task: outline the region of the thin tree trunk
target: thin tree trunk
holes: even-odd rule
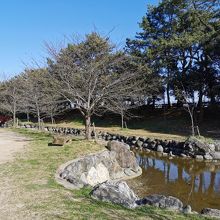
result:
[[[191,112],[189,105],[188,107],[188,111],[190,116],[191,122],[191,128],[192,136],[195,136],[195,128],[194,123],[193,112],[193,108]]]
[[[169,83],[167,83],[166,94],[167,92],[167,104],[169,109],[171,107],[170,96],[169,91],[170,93],[169,89],[170,85],[169,87]]]
[[[210,96],[211,105],[215,105],[216,103],[215,96],[213,92],[212,93],[211,91]]]
[[[13,127],[16,127],[16,112],[13,112]]]
[[[155,109],[155,101],[156,103],[155,97],[153,97],[152,106],[153,109]]]
[[[16,104],[14,102],[13,111],[13,127],[16,127]]]
[[[203,107],[202,103],[203,104],[202,100],[203,96],[203,93],[200,89],[199,95],[198,106],[197,106],[199,110],[199,117],[198,118],[199,122],[202,122],[203,120],[204,112]]]
[[[38,128],[40,131],[41,127],[41,122],[40,113],[39,109],[37,109],[37,113],[38,123]]]
[[[85,118],[85,136],[87,140],[91,139],[91,128],[90,130],[91,122],[91,116],[90,115],[86,115]]]
[[[199,94],[198,107],[200,111],[202,107],[202,102],[203,94],[201,90],[200,89]]]
[[[51,120],[52,126],[54,123],[54,119],[52,114],[51,116]]]
[[[31,121],[30,120],[29,112],[26,113],[27,122]]]
[[[123,130],[124,126],[124,118],[123,109],[121,112],[121,127]]]

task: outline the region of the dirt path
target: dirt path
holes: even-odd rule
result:
[[[15,154],[24,151],[24,147],[29,143],[30,139],[29,139],[6,129],[0,129],[0,180],[1,178],[0,185],[0,220],[11,220],[30,219],[34,219],[27,214],[24,204],[20,203],[20,199],[22,195],[22,192],[18,190],[17,184],[14,179],[13,173],[15,169],[10,162],[12,162],[15,157]]]
[[[13,160],[14,156],[14,154],[21,151],[24,147],[30,140],[20,135],[10,131],[4,129],[0,129],[0,164],[3,164],[12,160]]]

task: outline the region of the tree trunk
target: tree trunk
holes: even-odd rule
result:
[[[210,96],[211,105],[215,105],[216,103],[215,96],[213,92],[212,93],[211,91]]]
[[[85,118],[85,136],[87,140],[91,139],[91,128],[90,130],[91,122],[91,116],[90,115],[86,115]]]
[[[14,102],[13,111],[13,127],[16,127],[16,104]]]
[[[198,106],[197,106],[199,110],[199,117],[198,118],[199,122],[202,122],[203,120],[204,112],[203,107],[202,103],[203,104],[202,100],[203,96],[203,92],[201,91],[200,90],[199,95]]]
[[[153,97],[152,102],[152,108],[155,109],[155,101],[156,103],[155,97]]]
[[[37,114],[38,122],[38,128],[40,131],[41,127],[41,123],[40,112],[41,111],[37,110]]]
[[[26,113],[27,122],[31,121],[30,120],[29,112]]]
[[[203,94],[201,90],[199,93],[198,106],[199,110],[201,110],[202,106],[202,102]]]
[[[54,123],[54,119],[52,114],[51,116],[51,120],[52,126]]]
[[[123,130],[124,126],[124,115],[122,110],[121,112],[121,127]]]
[[[168,82],[166,90],[167,96],[167,103],[169,109],[171,106],[170,98],[169,89],[169,84]]]
[[[16,120],[16,112],[13,112],[13,127],[16,127],[16,123],[17,125]]]
[[[190,112],[191,123],[192,135],[193,136],[195,136],[195,128],[194,123],[193,112]]]

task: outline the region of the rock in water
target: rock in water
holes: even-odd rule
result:
[[[220,218],[220,210],[216,209],[206,208],[204,208],[201,213],[201,214],[212,217],[219,218]]]
[[[103,201],[111,202],[113,203],[122,205],[129,208],[134,208],[137,206],[136,201],[139,198],[135,194],[129,187],[126,182],[122,181],[117,182],[113,181],[107,181],[107,182],[100,184],[92,190],[91,195],[92,198],[95,199]]]
[[[167,196],[155,194],[151,195],[150,195],[138,201],[137,202],[138,205],[150,205],[161,208],[164,208],[177,211],[182,211],[183,207],[183,203],[177,198],[171,196]]]

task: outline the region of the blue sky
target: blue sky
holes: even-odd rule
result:
[[[138,23],[144,15],[148,4],[157,4],[160,0],[0,0],[0,26],[1,30],[0,39],[0,74],[13,75],[17,74],[25,68],[25,64],[31,64],[33,59],[41,63],[46,55],[44,45],[44,41],[57,43],[63,39],[64,35],[69,36],[76,34],[83,35],[96,29],[102,34],[107,34],[112,30],[110,34],[111,40],[114,42],[123,44],[127,37],[134,37],[135,33],[139,30]]]

